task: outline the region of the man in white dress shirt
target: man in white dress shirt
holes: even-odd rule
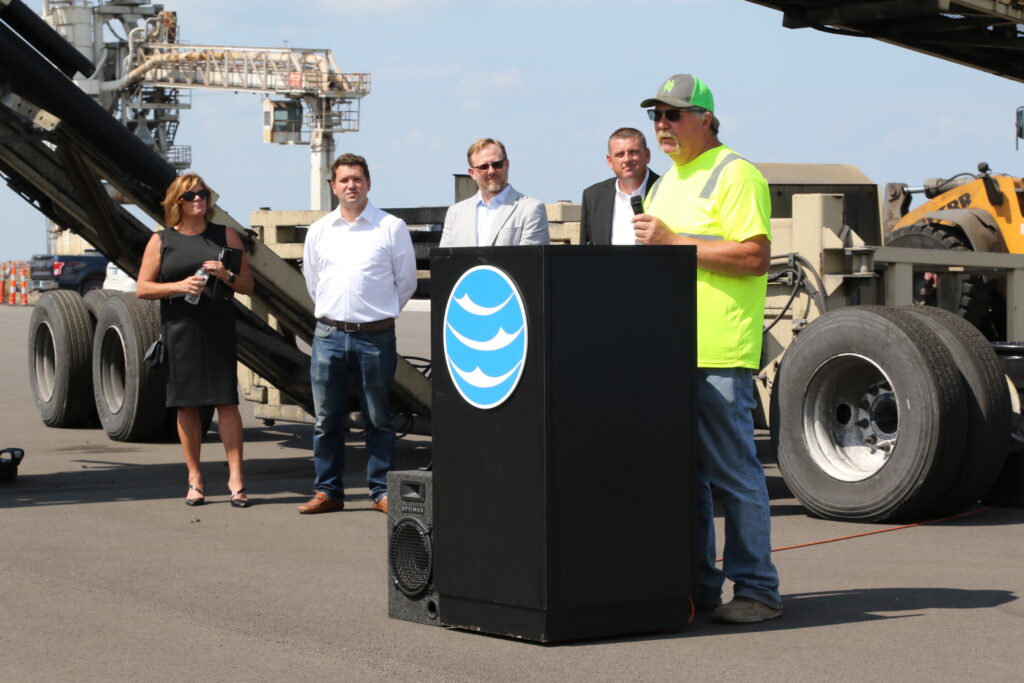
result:
[[[310,226],[304,245],[303,273],[314,305],[317,322],[312,344],[311,377],[316,419],[313,435],[313,449],[316,474],[313,499],[297,508],[304,515],[341,510],[345,506],[342,479],[345,449],[344,434],[349,402],[349,376],[354,376],[365,423],[368,485],[375,510],[387,513],[386,474],[392,467],[396,436],[389,407],[389,394],[397,360],[394,321],[417,287],[414,248],[405,222],[377,208],[368,201],[370,174],[364,157],[345,153],[332,163],[332,191],[339,201],[338,207]]]
[[[447,211],[439,247],[492,246],[512,246],[550,243],[546,208],[541,202],[518,192],[508,183],[509,160],[504,146],[500,141],[484,138],[473,143],[468,150],[469,173],[479,187],[479,193],[453,205]]]

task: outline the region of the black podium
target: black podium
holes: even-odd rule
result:
[[[695,568],[696,478],[694,397],[695,387],[695,249],[688,247],[617,247],[535,246],[525,247],[437,249],[432,252],[432,407],[435,560],[440,622],[446,625],[545,642],[677,629],[688,622]]]

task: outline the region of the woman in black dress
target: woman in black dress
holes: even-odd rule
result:
[[[230,501],[234,507],[246,507],[250,504],[245,492],[243,474],[243,432],[238,406],[236,366],[237,362],[235,320],[232,299],[235,292],[249,295],[253,290],[253,280],[238,234],[222,225],[208,223],[213,211],[213,203],[206,185],[199,175],[186,174],[174,179],[163,200],[166,227],[152,236],[145,250],[137,282],[137,296],[141,299],[160,299],[161,331],[166,350],[168,376],[167,405],[178,408],[177,426],[188,470],[187,506],[202,505],[205,501],[205,485],[200,468],[200,451],[202,439],[200,407],[217,406],[219,433],[227,455]],[[236,274],[218,259],[225,246],[242,253],[241,266]],[[210,274],[207,280],[195,274],[201,266]],[[185,299],[189,295],[199,295],[199,302],[193,305]]]

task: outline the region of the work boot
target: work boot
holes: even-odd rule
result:
[[[762,602],[748,597],[737,596],[727,604],[717,607],[713,612],[711,618],[712,622],[730,624],[752,624],[780,617],[782,613],[782,608],[774,608]]]

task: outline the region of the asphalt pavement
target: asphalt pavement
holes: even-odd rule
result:
[[[711,625],[703,614],[682,631],[548,646],[389,619],[386,604],[386,516],[372,511],[366,489],[364,444],[354,441],[346,467],[347,507],[343,512],[300,517],[294,508],[309,497],[313,473],[310,424],[263,425],[243,403],[247,487],[255,506],[240,510],[229,506],[224,459],[214,428],[203,446],[208,505],[185,507],[186,473],[178,443],[114,443],[99,429],[50,429],[41,424],[28,384],[27,335],[31,307],[0,306],[0,447],[17,446],[26,451],[17,482],[0,485],[0,678],[10,681],[247,680],[474,681],[662,681],[686,679],[724,681],[1024,681],[1024,508],[976,508],[960,518],[909,527],[831,522],[810,518],[790,494],[769,456],[765,466],[772,498],[774,558],[781,575],[786,612],[780,620],[747,627]],[[401,351],[426,356],[427,316],[420,307],[404,314],[398,328]],[[430,461],[430,440],[424,436],[400,439],[398,467],[417,467]],[[643,506],[643,492],[624,486],[608,506]]]

